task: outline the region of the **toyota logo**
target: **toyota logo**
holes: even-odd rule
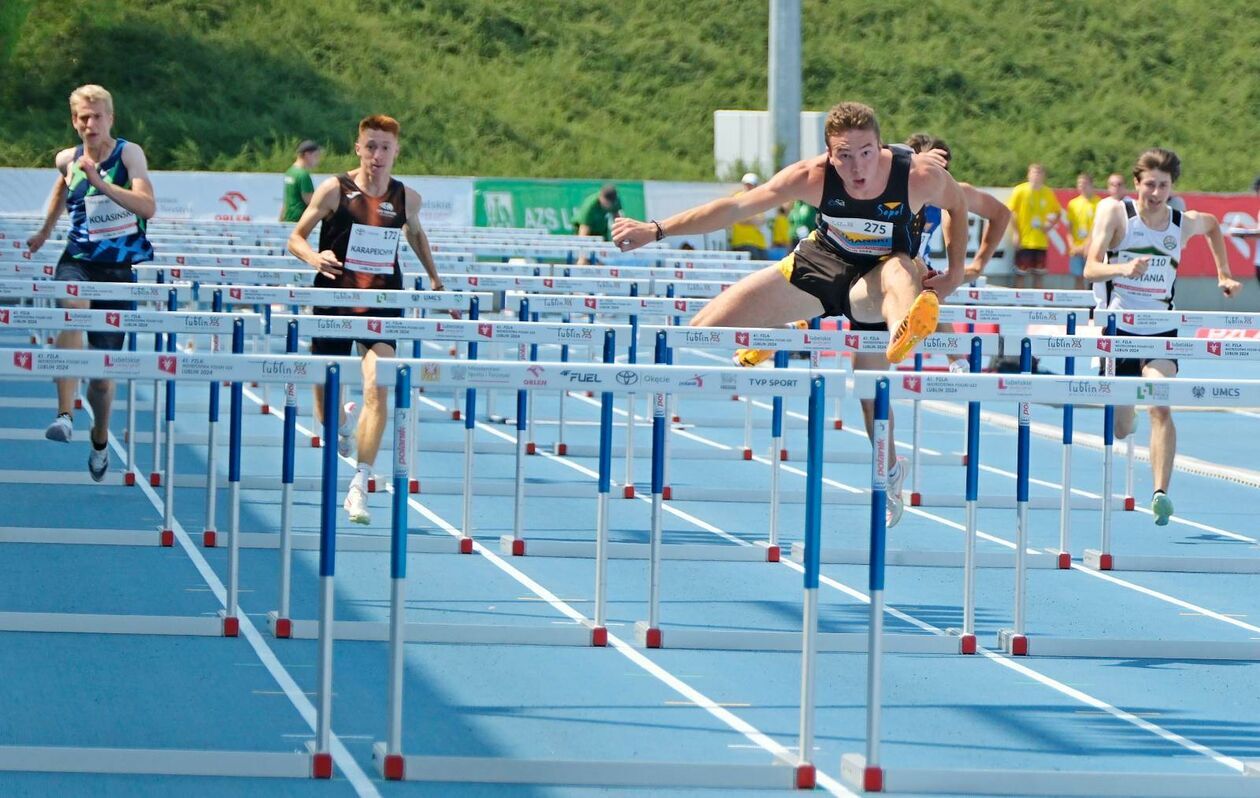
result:
[[[639,375],[634,371],[628,370],[624,370],[617,373],[616,380],[620,385],[629,386],[637,383],[639,379]]]

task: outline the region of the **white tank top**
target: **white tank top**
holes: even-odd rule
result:
[[[1097,311],[1144,310],[1170,310],[1174,308],[1173,298],[1178,265],[1181,256],[1182,240],[1181,236],[1182,212],[1171,208],[1169,223],[1164,230],[1153,230],[1142,221],[1133,199],[1125,197],[1124,202],[1127,217],[1125,234],[1118,246],[1107,254],[1107,263],[1123,263],[1144,255],[1150,257],[1145,273],[1136,277],[1116,277],[1111,280],[1093,284]],[[1124,324],[1118,317],[1117,326],[1120,331],[1147,335],[1164,333],[1175,329],[1175,325],[1147,325]]]

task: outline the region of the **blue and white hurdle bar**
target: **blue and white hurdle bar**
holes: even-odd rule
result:
[[[991,795],[1184,796],[1252,796],[1260,794],[1260,768],[1248,766],[1243,774],[1191,774],[1024,770],[1014,769],[887,768],[881,757],[882,681],[884,648],[882,634],[885,575],[884,553],[886,532],[883,515],[873,504],[871,522],[871,553],[869,573],[870,610],[867,682],[867,723],[865,752],[843,754],[840,774],[847,783],[864,792]],[[1029,402],[1098,404],[1113,396],[1132,391],[1136,404],[1155,404],[1165,399],[1142,393],[1143,378],[976,375],[924,375],[923,384],[912,389],[947,401],[959,401],[959,395],[974,395],[986,400]],[[1260,644],[1153,641],[1090,641],[1111,649],[1101,654],[1099,645],[1083,651],[1059,651],[1057,656],[1102,656],[1126,659],[1168,656],[1168,649],[1179,648],[1177,659],[1212,658],[1204,646],[1229,646],[1231,651],[1219,650],[1228,659],[1260,659]],[[1200,406],[1209,404],[1195,395],[1194,386],[1237,389],[1238,396],[1225,396],[1229,402],[1214,402],[1214,406],[1254,406],[1260,402],[1260,381],[1169,380],[1167,401],[1197,400]],[[876,398],[877,418],[886,418],[889,399],[912,390],[903,380],[890,380],[884,374],[860,372],[857,376],[856,394]],[[875,466],[872,481],[873,496],[886,482]]]
[[[358,379],[358,358],[279,358],[240,354],[123,353],[80,350],[9,349],[0,360],[0,378],[46,379],[52,377],[74,377],[102,379],[151,379],[172,382],[184,381],[217,383],[227,379],[232,385],[229,485],[233,503],[231,533],[239,533],[240,421],[242,410],[242,383],[248,381],[266,382],[287,381],[316,384],[321,378],[311,372],[329,362],[354,365],[354,379]],[[220,618],[163,616],[93,615],[58,613],[0,613],[0,628],[15,631],[81,632],[92,633],[235,636],[239,627],[237,604],[239,558],[236,546],[230,546],[226,613]],[[242,349],[244,320],[233,319],[235,349]],[[174,536],[171,509],[168,503],[164,521],[163,542]],[[325,483],[335,475],[325,473]]]
[[[798,758],[772,765],[648,762],[640,760],[603,761],[533,760],[479,757],[405,755],[402,749],[403,644],[414,641],[418,625],[405,622],[406,559],[407,547],[405,492],[406,462],[396,456],[394,464],[394,494],[388,635],[368,638],[389,640],[389,715],[387,740],[374,744],[374,759],[383,778],[394,780],[618,786],[812,789],[817,776],[808,754],[813,750],[814,672],[816,655],[811,628],[816,632],[817,570],[807,572],[805,613],[803,618],[801,732]],[[380,361],[382,376],[392,370],[395,380],[395,436],[406,435],[404,418],[411,393],[410,375],[416,371],[428,374],[430,383],[474,391],[478,388],[505,385],[521,392],[542,388],[549,379],[531,371],[528,363],[494,362],[471,363],[461,368],[439,361]],[[611,480],[612,394],[630,390],[616,379],[628,367],[617,364],[584,366],[597,378],[601,396],[601,451],[596,512],[599,541],[597,561],[594,617],[575,629],[590,646],[606,646],[610,640],[605,621],[607,511]],[[450,642],[537,643],[555,635],[548,630],[497,630],[492,640],[483,628],[444,626]],[[686,369],[664,366],[633,366],[643,379],[649,378],[664,391],[703,392]],[[810,452],[821,452],[824,378],[802,376],[792,387],[796,395],[807,389],[816,423],[811,425]],[[815,540],[821,517],[820,492],[816,484],[812,496]],[[409,451],[405,441],[396,440],[395,453]],[[738,380],[739,371],[726,369]]]

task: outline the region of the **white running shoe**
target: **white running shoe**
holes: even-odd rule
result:
[[[898,456],[895,470],[890,476],[887,490],[886,527],[890,528],[894,526],[900,521],[904,511],[904,501],[902,492],[907,466],[906,458]]]
[[[105,475],[109,464],[108,447],[98,450],[93,446],[90,451],[88,461],[88,468],[91,478],[96,482],[101,482]]]
[[[343,503],[343,508],[347,511],[350,522],[365,525],[371,523],[371,517],[367,505],[366,493],[363,488],[356,484],[352,484]]]
[[[50,440],[60,442],[68,442],[72,439],[73,431],[73,422],[71,417],[67,414],[59,414],[51,424],[46,428],[45,437]]]
[[[338,452],[343,457],[350,457],[354,448],[354,439],[358,420],[357,413],[358,407],[355,402],[346,402],[343,409],[346,415],[346,422],[339,427],[338,434]]]

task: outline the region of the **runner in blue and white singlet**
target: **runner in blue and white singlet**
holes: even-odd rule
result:
[[[26,240],[30,254],[37,253],[48,239],[63,211],[69,212],[71,224],[65,248],[54,272],[54,280],[82,282],[130,282],[134,280],[132,264],[153,259],[153,250],[145,235],[145,223],[157,211],[143,150],[135,143],[111,136],[113,105],[109,92],[96,84],[77,87],[69,97],[72,123],[82,143],[59,152],[55,158],[56,174],[42,227]],[[87,397],[94,414],[88,469],[93,480],[101,481],[108,467],[108,426],[114,388],[111,380],[90,380]],[[79,380],[61,378],[57,381],[59,413],[44,433],[49,440],[68,442],[72,439],[74,402]],[[90,332],[86,337],[89,348],[121,350],[125,336],[121,333]],[[64,301],[60,305],[69,308],[128,309],[134,305],[124,301]],[[65,330],[57,336],[57,348],[77,349],[83,347],[83,333]]]

